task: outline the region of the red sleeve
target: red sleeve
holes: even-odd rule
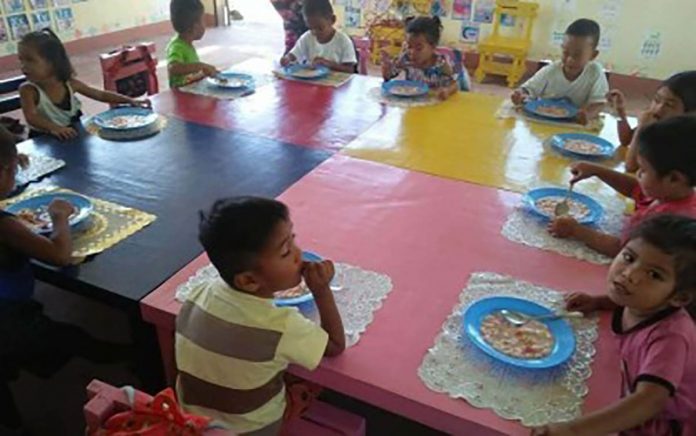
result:
[[[686,339],[682,336],[675,333],[672,333],[663,335],[652,340],[648,345],[639,368],[638,374],[635,380],[636,384],[640,382],[649,382],[658,384],[666,388],[673,395],[680,384],[682,380],[687,360],[688,350],[688,345]]]

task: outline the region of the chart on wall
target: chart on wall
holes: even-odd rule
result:
[[[49,28],[58,33],[63,33],[73,31],[75,27],[75,23],[72,5],[89,1],[90,0],[0,0],[0,43],[13,41],[17,42],[26,34],[33,31]]]

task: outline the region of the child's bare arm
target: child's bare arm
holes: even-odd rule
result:
[[[193,74],[201,72],[207,76],[214,76],[220,73],[216,67],[209,64],[200,62],[194,63],[188,63],[172,62],[168,64],[168,71],[170,75],[186,75]]]
[[[571,182],[573,184],[585,179],[595,176],[599,178],[605,183],[621,194],[630,198],[638,183],[637,179],[631,175],[615,171],[603,166],[597,164],[586,162],[579,162],[571,166],[571,171],[573,175]]]
[[[334,264],[330,261],[326,260],[321,262],[305,262],[303,275],[307,284],[313,295],[321,318],[321,327],[327,332],[329,337],[325,353],[326,356],[335,356],[341,354],[345,348],[345,334],[340,314],[336,306],[332,292],[330,288],[330,283],[334,275]]]
[[[596,230],[582,225],[572,218],[567,216],[563,216],[555,219],[549,225],[548,230],[554,237],[561,238],[568,238],[580,241],[592,249],[609,257],[615,257],[621,250],[621,242],[620,238]]]
[[[600,102],[598,103],[592,103],[587,105],[580,110],[578,114],[578,121],[582,124],[586,124],[591,120],[597,118],[599,114],[604,107],[606,103]]]
[[[149,106],[149,100],[145,99],[143,100],[139,100],[116,93],[91,87],[83,82],[76,79],[71,79],[71,85],[74,91],[75,92],[84,95],[89,98],[98,101],[111,104],[121,104],[136,105]]]
[[[77,131],[71,127],[58,125],[38,112],[37,103],[39,97],[38,92],[32,85],[25,84],[20,87],[19,92],[22,109],[23,113],[28,124],[34,128],[51,134],[63,140],[73,138],[77,136]]]
[[[579,311],[583,313],[589,313],[601,310],[615,310],[618,306],[607,296],[594,296],[583,293],[570,293],[564,297],[566,305],[566,309],[570,311]]]
[[[354,63],[342,63],[334,62],[324,58],[318,57],[313,60],[313,65],[322,65],[334,71],[342,72],[347,73],[354,73],[356,64]]]

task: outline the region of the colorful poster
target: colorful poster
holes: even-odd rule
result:
[[[36,10],[39,9],[45,9],[49,7],[49,0],[30,0],[29,2],[32,9]]]
[[[11,14],[25,11],[25,6],[23,0],[4,0],[4,10],[6,14]]]
[[[478,43],[479,38],[480,34],[480,24],[475,22],[467,21],[463,21],[460,34],[460,40],[465,43]]]
[[[35,12],[31,14],[32,22],[32,26],[33,30],[39,30],[51,27],[51,19],[49,11],[41,11],[39,12]]]
[[[491,23],[493,19],[493,12],[495,7],[495,3],[491,0],[479,0],[475,2],[474,11],[474,16],[473,21],[479,23]]]
[[[7,18],[11,36],[12,40],[20,40],[23,36],[31,31],[28,17],[24,13],[19,15],[15,15],[9,16]]]
[[[452,13],[452,19],[459,20],[470,20],[472,13],[472,8],[473,0],[453,0]]]
[[[74,17],[71,8],[64,8],[62,9],[57,9],[53,11],[54,15],[56,30],[59,32],[71,31],[74,27]]]
[[[361,23],[361,9],[356,7],[350,6],[345,6],[345,28],[356,28],[360,27]]]
[[[0,43],[3,43],[9,41],[9,37],[5,23],[5,21],[1,16],[0,18]]]

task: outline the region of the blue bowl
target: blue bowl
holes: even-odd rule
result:
[[[305,80],[315,80],[323,78],[330,74],[330,69],[327,67],[319,65],[317,66],[309,66],[305,64],[295,64],[284,68],[284,72],[285,74],[294,78]],[[309,70],[313,72],[311,76],[299,73],[302,71],[306,71]]]
[[[300,305],[307,302],[313,300],[313,295],[310,291],[305,294],[297,297],[291,298],[274,299],[274,303],[276,307],[293,306]],[[323,258],[313,252],[303,251],[302,256],[302,260],[309,262],[319,262],[323,260]]]
[[[615,149],[614,145],[610,142],[598,136],[584,133],[566,133],[564,134],[558,134],[551,137],[550,144],[552,148],[565,155],[586,159],[603,159],[610,158],[614,155]],[[583,140],[598,145],[601,149],[600,153],[595,154],[569,150],[565,148],[565,143],[570,140]]]
[[[158,115],[150,109],[135,107],[118,107],[106,111],[93,117],[93,122],[99,127],[106,130],[119,131],[133,130],[148,127],[157,122]],[[142,116],[143,118],[138,122],[125,126],[112,126],[110,123],[113,118],[121,116]]]
[[[489,356],[501,362],[518,367],[530,369],[546,369],[555,367],[564,363],[573,355],[576,345],[576,340],[572,328],[566,320],[560,319],[541,321],[547,325],[555,340],[553,348],[550,354],[544,357],[536,359],[524,359],[510,356],[497,350],[487,343],[483,337],[480,330],[483,319],[490,314],[505,309],[519,312],[532,316],[539,316],[553,313],[550,309],[528,300],[510,297],[492,297],[479,300],[462,312],[462,327],[466,336],[480,349]]]
[[[70,202],[75,208],[77,212],[69,218],[69,225],[74,228],[82,223],[89,218],[93,210],[93,203],[87,198],[76,194],[66,193],[57,193],[53,194],[45,194],[23,200],[13,204],[5,209],[8,212],[17,215],[21,210],[28,209],[34,211],[44,212],[48,207],[51,202],[55,199],[61,199]],[[50,223],[44,228],[35,230],[39,233],[46,234],[53,232],[53,225]]]
[[[391,96],[402,98],[414,98],[421,97],[428,94],[429,90],[429,87],[426,83],[418,81],[402,80],[393,80],[383,83],[382,88],[383,92]],[[398,92],[397,87],[407,87],[412,88],[416,91],[412,94],[406,94]]]
[[[538,99],[532,100],[526,102],[523,107],[524,111],[537,117],[545,119],[560,120],[567,120],[575,118],[578,112],[578,108],[574,105],[565,99]],[[540,108],[556,108],[565,110],[567,114],[560,116],[552,115],[547,113],[539,112]]]
[[[550,188],[540,188],[529,191],[523,198],[523,202],[532,213],[545,220],[549,220],[554,217],[548,214],[536,207],[536,201],[546,197],[566,197],[568,189],[556,188]],[[572,192],[569,198],[583,204],[589,209],[589,213],[583,218],[578,220],[579,223],[587,225],[593,225],[598,223],[601,219],[604,212],[602,206],[595,200],[585,195],[574,192]]]
[[[210,85],[221,88],[230,89],[237,89],[254,88],[254,80],[253,76],[246,74],[230,72],[223,72],[214,77],[208,77],[207,81]],[[229,82],[222,82],[217,79],[222,78],[229,80]]]

